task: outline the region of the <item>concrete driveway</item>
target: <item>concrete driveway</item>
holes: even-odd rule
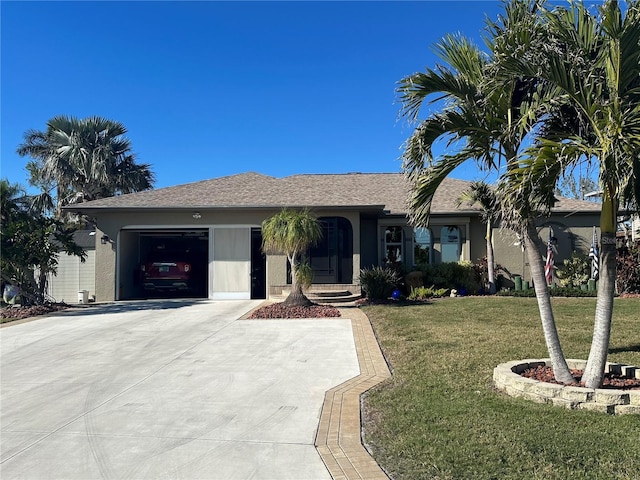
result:
[[[325,391],[360,373],[349,319],[299,320],[238,320],[258,301],[184,301],[176,300],[122,303],[77,310],[1,329],[0,477],[4,479],[164,479],[327,479],[331,478],[313,445]]]

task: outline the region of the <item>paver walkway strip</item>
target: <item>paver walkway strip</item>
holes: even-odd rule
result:
[[[360,395],[391,376],[368,318],[359,308],[340,308],[342,317],[351,319],[357,353],[361,374],[327,391],[321,414],[315,445],[321,457],[334,480],[385,480],[389,478],[363,446],[361,440]]]

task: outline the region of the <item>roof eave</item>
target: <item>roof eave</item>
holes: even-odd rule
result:
[[[66,211],[80,213],[117,212],[128,211],[126,212],[145,211],[159,211],[176,210],[180,211],[191,210],[213,211],[216,210],[270,210],[288,208],[306,208],[312,210],[344,210],[373,211],[377,212],[385,210],[385,205],[191,205],[185,206],[163,205],[143,206],[145,205],[113,206],[83,206],[79,204],[62,207]]]

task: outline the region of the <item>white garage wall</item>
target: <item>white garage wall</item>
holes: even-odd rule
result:
[[[95,250],[86,250],[87,257],[85,262],[81,262],[79,257],[63,254],[60,255],[57,271],[57,275],[50,274],[48,280],[47,295],[57,302],[64,302],[72,304],[78,302],[78,292],[81,290],[88,290],[90,300],[95,294]]]

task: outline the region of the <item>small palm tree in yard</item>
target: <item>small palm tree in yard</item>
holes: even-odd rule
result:
[[[471,183],[468,189],[463,192],[458,200],[458,208],[464,203],[471,205],[478,204],[482,220],[486,226],[486,230],[487,266],[488,272],[489,294],[496,294],[494,253],[492,240],[493,236],[493,225],[499,219],[500,210],[498,200],[494,189],[489,185],[484,182],[477,181]]]
[[[306,252],[308,248],[315,245],[322,237],[322,229],[318,220],[307,209],[299,210],[283,209],[283,210],[262,222],[263,252],[268,253],[286,255],[290,263],[292,272],[292,291],[284,301],[284,305],[301,306],[309,306],[313,304],[304,294],[302,288],[304,283],[308,283],[308,269],[304,263],[300,263],[300,257]]]

